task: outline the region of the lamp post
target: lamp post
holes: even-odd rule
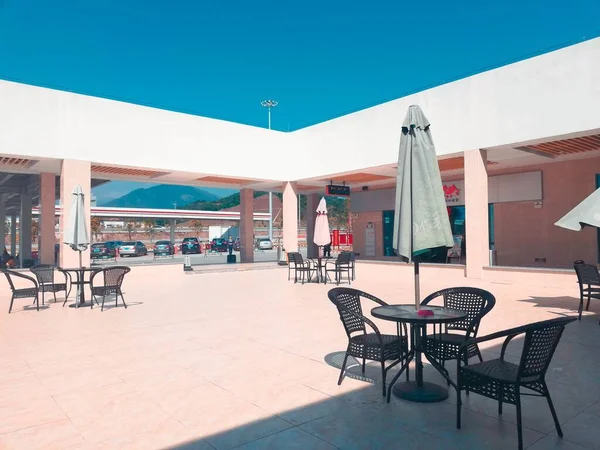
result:
[[[273,204],[272,206],[273,196],[271,190],[269,193],[269,238],[272,242],[273,238]],[[261,101],[261,105],[267,108],[268,112],[268,129],[271,130],[271,109],[278,105],[278,101],[273,100],[269,99],[270,100],[265,100]]]

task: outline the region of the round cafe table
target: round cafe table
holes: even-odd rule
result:
[[[416,365],[415,381],[394,384],[401,375],[402,371],[397,374],[389,385],[393,387],[393,394],[399,398],[410,401],[422,403],[430,403],[444,401],[448,396],[448,390],[443,386],[433,383],[423,381],[423,371],[422,356],[425,355],[429,359],[422,344],[427,331],[426,327],[430,324],[442,324],[460,320],[467,318],[467,312],[436,306],[421,306],[420,310],[430,310],[434,314],[428,316],[418,315],[414,304],[403,304],[374,307],[370,312],[374,317],[384,320],[408,324],[411,328],[411,346],[408,356],[408,361],[415,359]]]

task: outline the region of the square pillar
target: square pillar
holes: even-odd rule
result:
[[[39,238],[38,246],[39,252],[39,260],[41,264],[55,264],[54,250],[56,238],[55,233],[55,217],[56,187],[56,176],[52,173],[42,173],[40,176],[40,191]]]
[[[471,278],[483,278],[483,267],[489,266],[489,234],[488,211],[488,187],[487,154],[485,150],[464,151],[465,183],[464,187],[466,222],[465,244],[466,258],[466,277]]]
[[[18,214],[14,213],[11,216],[11,228],[10,232],[11,236],[10,240],[11,244],[10,254],[14,257],[16,257],[17,251],[17,215]]]
[[[254,191],[251,189],[240,189],[240,212],[239,233],[241,249],[240,250],[240,259],[242,263],[250,263],[254,262],[254,226],[253,205],[254,199],[253,195]]]
[[[282,212],[283,218],[283,246],[287,253],[298,251],[298,202],[295,183],[287,182],[284,185]]]
[[[318,258],[319,248],[313,243],[314,237],[316,214],[316,210],[318,206],[319,198],[319,194],[310,194],[306,196],[306,206],[307,204],[306,213],[306,228],[307,250],[307,258]]]
[[[77,252],[64,245],[64,233],[69,215],[72,205],[72,193],[75,186],[80,185],[84,195],[85,222],[88,229],[89,236],[91,236],[90,210],[91,200],[91,162],[66,159],[62,161],[60,181],[60,201],[62,208],[59,224],[60,236],[60,266],[68,268],[79,266],[79,256]],[[82,265],[85,267],[90,265],[90,250],[82,252]]]
[[[32,194],[23,190],[20,196],[21,204],[19,227],[19,254],[20,266],[24,268],[24,261],[32,258]]]

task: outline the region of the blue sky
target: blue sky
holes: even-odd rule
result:
[[[0,0],[0,77],[259,126],[267,126],[266,113],[260,106],[260,100],[271,97],[281,102],[273,114],[273,128],[284,131],[293,130],[512,61],[600,35],[600,0],[507,0],[493,2],[432,0],[425,2],[383,1],[377,2],[335,1],[205,1],[105,0],[97,2],[77,0]]]

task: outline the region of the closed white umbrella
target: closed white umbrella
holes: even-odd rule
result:
[[[82,267],[82,252],[86,250],[90,246],[90,241],[85,219],[84,195],[81,186],[77,185],[74,189],[72,195],[72,204],[70,212],[64,232],[64,244],[68,245],[75,251],[79,251],[79,266]]]
[[[433,141],[430,130],[430,124],[419,106],[414,105],[409,107],[406,117],[402,125],[397,174],[393,245],[400,258],[414,263],[415,281],[415,306],[418,311],[421,302],[419,280],[419,262],[414,257],[432,248],[453,246],[453,239],[444,196],[441,177]]]
[[[324,196],[320,201],[316,211],[317,212],[317,216],[315,221],[315,225],[313,241],[317,246],[321,247],[329,244],[331,240],[328,219],[327,214],[326,201]]]

